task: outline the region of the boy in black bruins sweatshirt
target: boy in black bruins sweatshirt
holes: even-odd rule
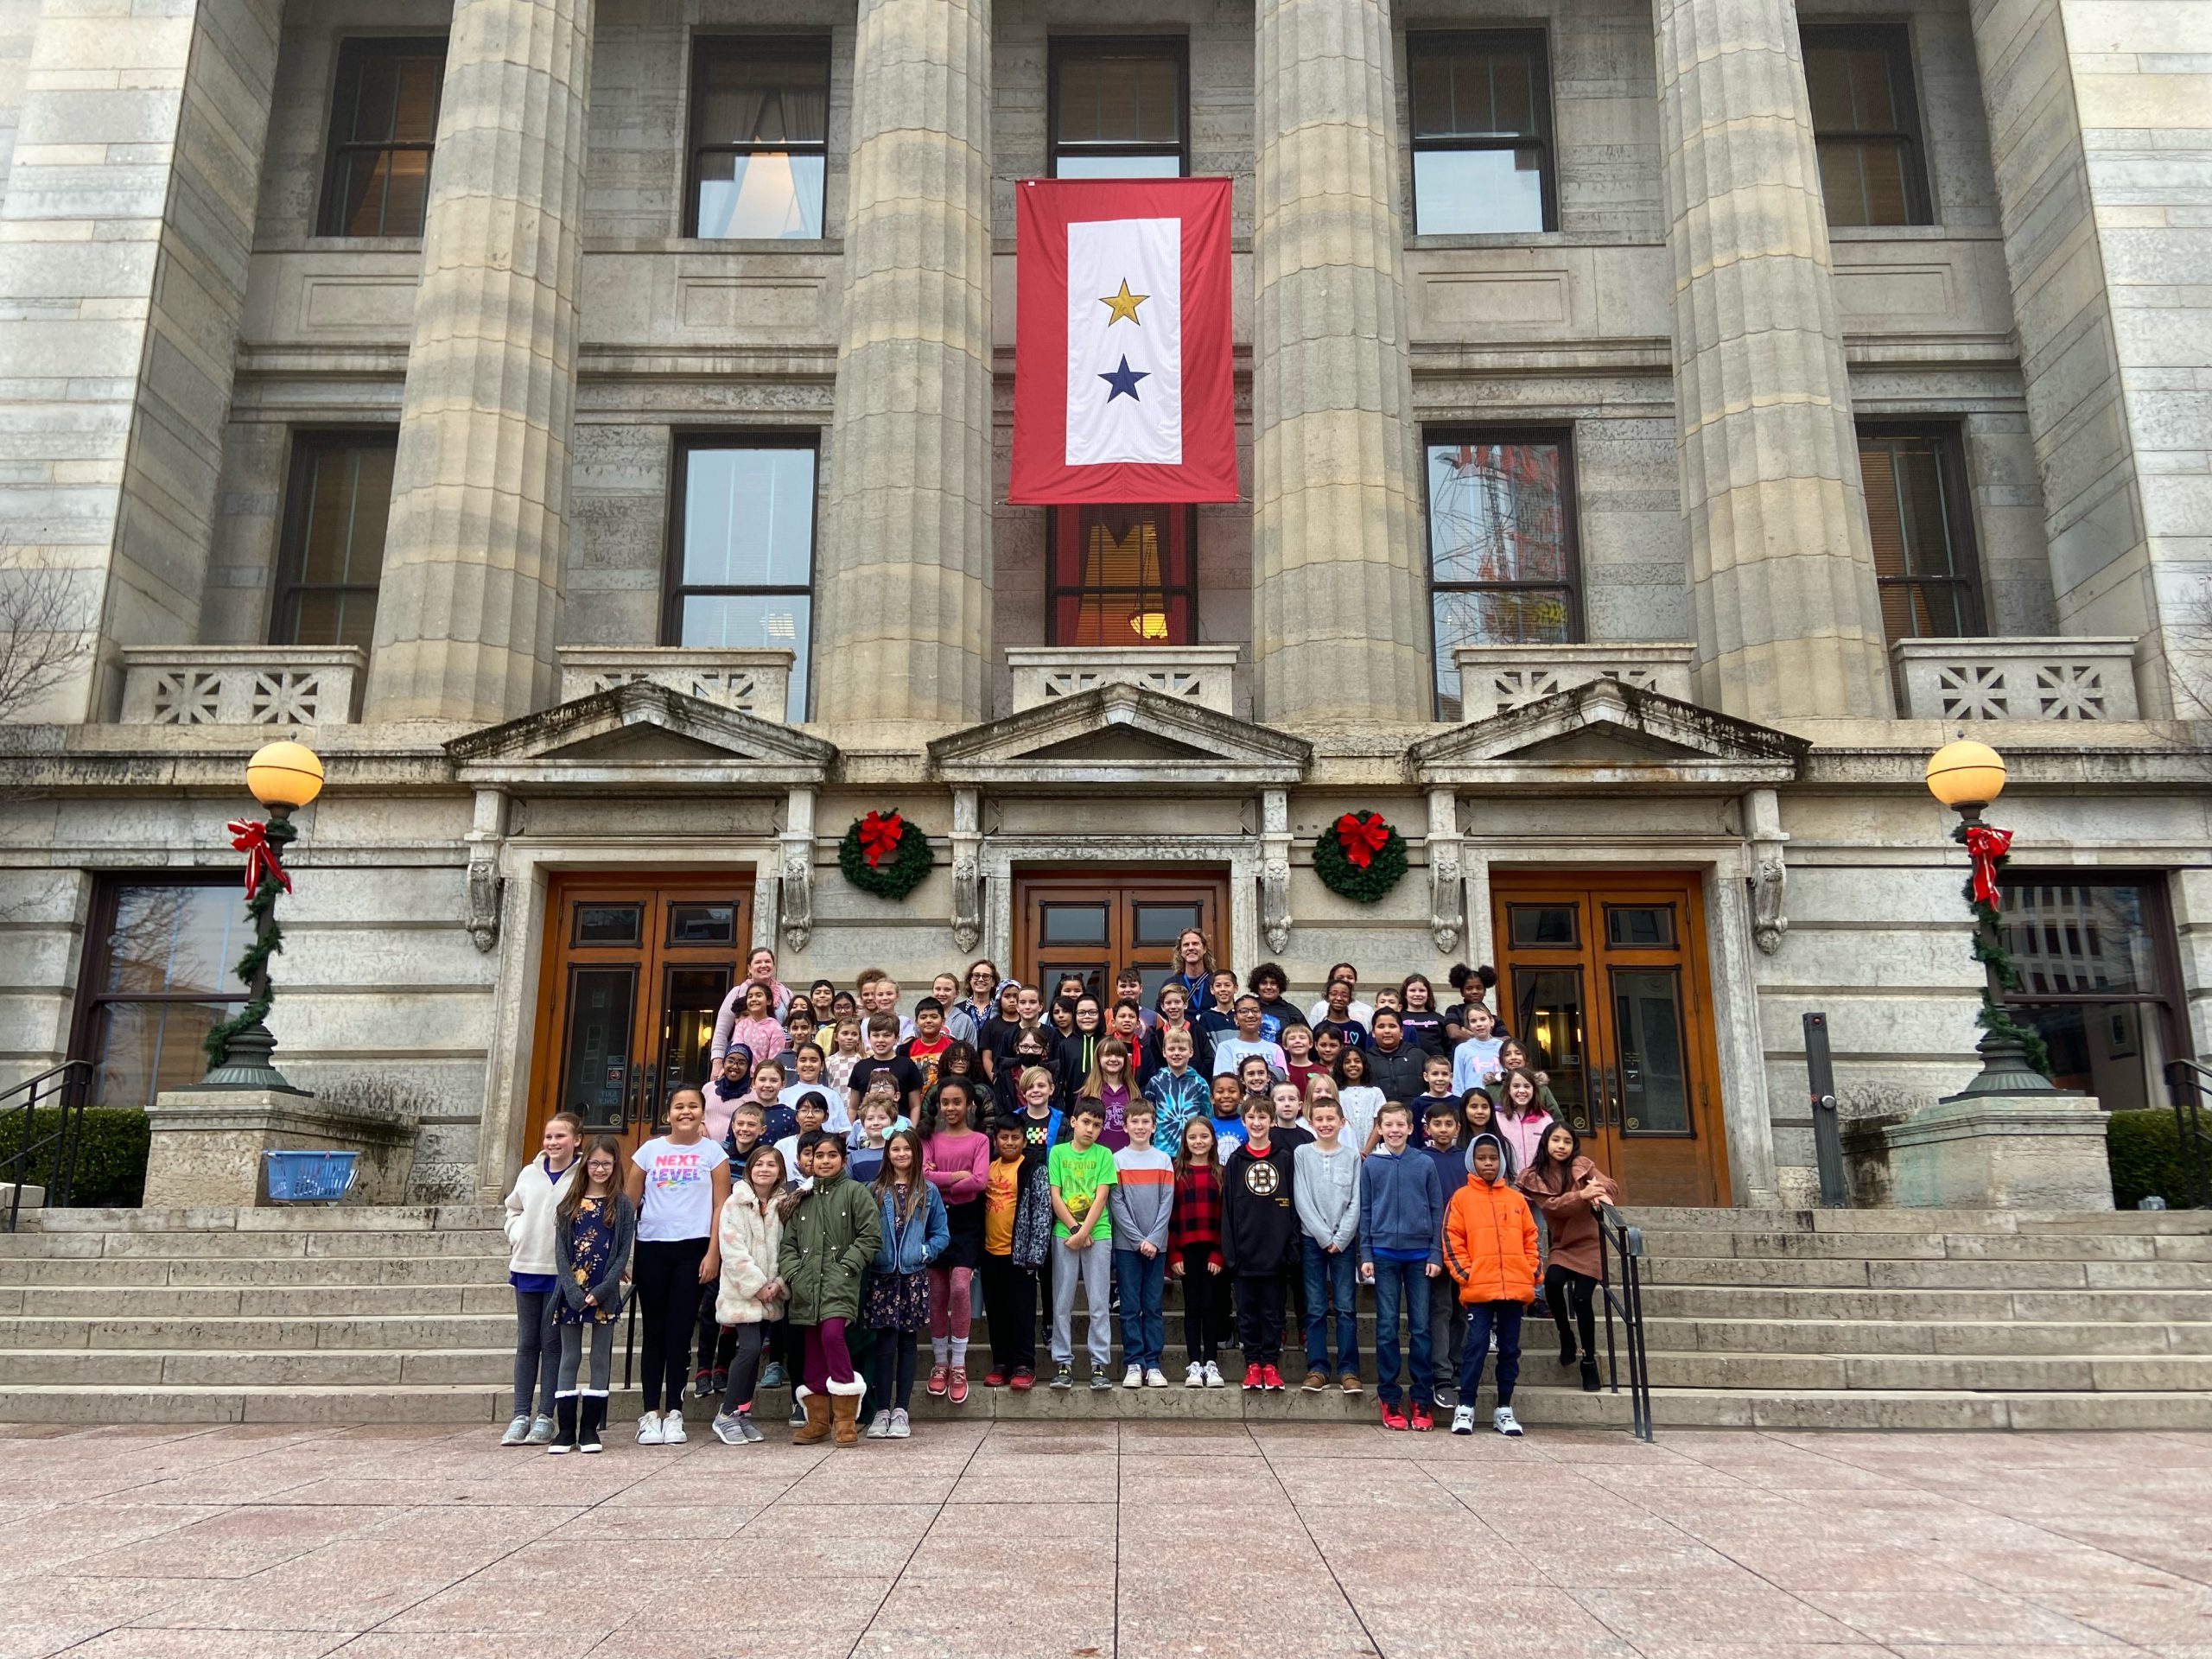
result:
[[[1265,1096],[1252,1096],[1244,1103],[1243,1120],[1247,1139],[1230,1154],[1222,1176],[1222,1249],[1224,1269],[1233,1277],[1237,1300],[1240,1343],[1246,1363],[1243,1389],[1280,1390],[1285,1386],[1279,1369],[1288,1272],[1300,1258],[1301,1230],[1293,1197],[1294,1150],[1287,1141],[1269,1139],[1274,1127],[1273,1106]]]

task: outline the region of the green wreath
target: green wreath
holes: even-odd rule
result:
[[[1314,842],[1313,868],[1323,882],[1334,893],[1358,903],[1375,904],[1389,893],[1407,873],[1409,862],[1403,838],[1376,812],[1345,813],[1325,828]],[[1367,852],[1367,861],[1363,865],[1355,857],[1354,848]]]
[[[908,823],[895,810],[887,813],[871,812],[852,823],[840,844],[840,867],[848,881],[862,891],[893,900],[904,899],[928,875],[935,861],[926,833]]]

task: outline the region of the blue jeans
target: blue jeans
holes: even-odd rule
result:
[[[1515,1300],[1467,1304],[1468,1324],[1459,1379],[1459,1404],[1471,1408],[1481,1380],[1493,1329],[1497,1335],[1497,1405],[1503,1407],[1510,1404],[1519,1370],[1521,1328],[1526,1305]]]
[[[1166,1255],[1165,1251],[1147,1258],[1139,1250],[1114,1250],[1113,1259],[1119,1298],[1124,1365],[1155,1369],[1163,1363],[1164,1338],[1163,1295]]]
[[[1376,1345],[1379,1396],[1384,1403],[1395,1404],[1400,1398],[1398,1327],[1402,1304],[1410,1329],[1412,1394],[1415,1403],[1433,1404],[1434,1387],[1428,1315],[1430,1297],[1425,1262],[1394,1262],[1377,1258],[1374,1263],[1377,1321]]]
[[[1332,1254],[1310,1236],[1302,1239],[1304,1284],[1306,1314],[1304,1336],[1309,1371],[1357,1374],[1359,1367],[1357,1332],[1356,1292],[1359,1256],[1355,1247]],[[1329,1362],[1328,1327],[1332,1311],[1335,1316],[1338,1363],[1332,1369]]]

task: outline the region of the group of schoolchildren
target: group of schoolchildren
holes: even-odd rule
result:
[[[643,1394],[640,1445],[683,1443],[685,1387],[719,1402],[711,1432],[731,1446],[764,1440],[753,1413],[758,1390],[790,1385],[795,1443],[908,1438],[922,1332],[931,1340],[926,1392],[956,1407],[969,1399],[972,1308],[980,1299],[992,1340],[983,1387],[1035,1387],[1039,1306],[1049,1334],[1050,1388],[1075,1388],[1075,1306],[1085,1302],[1089,1389],[1113,1388],[1112,1327],[1119,1317],[1122,1388],[1166,1388],[1166,1286],[1179,1287],[1187,1389],[1225,1388],[1221,1350],[1239,1350],[1246,1391],[1281,1390],[1285,1318],[1295,1305],[1311,1392],[1363,1393],[1355,1299],[1363,1283],[1374,1294],[1379,1418],[1388,1429],[1428,1430],[1448,1403],[1452,1433],[1471,1434],[1484,1367],[1495,1357],[1493,1429],[1513,1437],[1523,1313],[1541,1296],[1558,1329],[1560,1365],[1597,1390],[1593,1295],[1601,1271],[1598,1214],[1619,1190],[1586,1155],[1524,1046],[1497,1028],[1488,968],[1453,969],[1449,1007],[1418,973],[1363,1001],[1350,963],[1332,968],[1324,997],[1302,1014],[1286,1001],[1284,970],[1265,963],[1239,982],[1191,929],[1178,942],[1176,970],[1146,1004],[1141,977],[1125,972],[1109,1007],[1071,976],[1047,999],[981,960],[900,1014],[897,982],[871,969],[849,994],[823,980],[799,994],[777,982],[773,953],[760,949],[717,1015],[709,1078],[669,1096],[665,1132],[632,1150],[557,1112],[505,1202],[518,1321],[513,1415],[501,1444],[601,1451],[616,1325],[632,1296]]]

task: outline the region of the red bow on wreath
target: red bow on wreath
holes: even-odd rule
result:
[[[1972,888],[1974,902],[1996,907],[1999,894],[1996,876],[1996,861],[2007,855],[2013,833],[2010,830],[1972,824],[1966,829],[1965,843],[1972,865]]]
[[[1362,869],[1368,868],[1375,856],[1387,843],[1390,831],[1387,823],[1379,815],[1358,816],[1348,812],[1339,817],[1335,827],[1338,838],[1349,862]]]
[[[877,868],[883,857],[895,851],[903,835],[903,820],[896,810],[886,815],[870,810],[859,825],[859,842],[870,869]]]
[[[252,898],[264,877],[273,875],[287,894],[292,891],[291,884],[278,859],[276,849],[268,842],[264,825],[257,822],[230,822],[226,827],[232,836],[233,849],[246,854],[245,891],[248,899]]]

